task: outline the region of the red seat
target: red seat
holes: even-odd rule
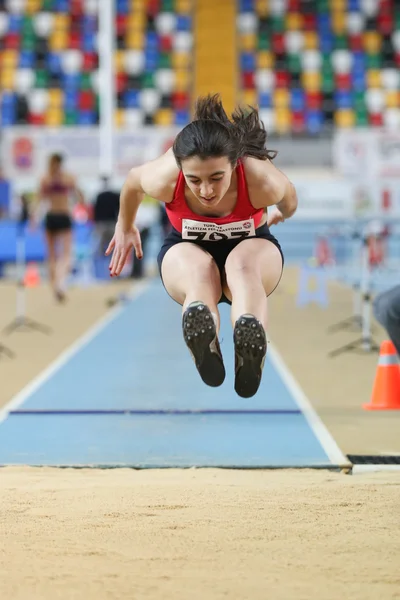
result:
[[[289,87],[290,85],[291,77],[288,71],[276,71],[275,74],[275,87]]]
[[[255,86],[255,80],[254,73],[252,72],[244,72],[246,73],[242,73],[242,85],[244,89],[253,89]]]
[[[342,90],[350,90],[352,86],[351,78],[351,74],[346,74],[348,73],[342,74],[339,73],[335,74],[335,85],[337,89]]]
[[[128,81],[128,75],[125,73],[120,72],[116,74],[115,79],[115,84],[117,93],[120,93],[126,90],[127,85]]]
[[[353,35],[349,35],[349,47],[353,52],[358,51],[362,51],[364,50],[363,39],[362,34],[351,34]]]
[[[18,33],[12,32],[11,33],[7,33],[5,37],[4,38],[4,48],[7,49],[11,49],[18,50],[20,47],[20,36]]]
[[[172,37],[173,36],[161,36],[160,39],[160,48],[161,52],[168,53],[172,51],[173,42]]]
[[[173,108],[176,110],[185,110],[189,108],[189,95],[185,92],[174,92],[172,95],[172,100]]]
[[[84,90],[79,92],[78,105],[80,110],[93,110],[95,107],[95,96],[92,92],[87,90]]]
[[[273,33],[272,36],[272,49],[275,54],[280,55],[284,54],[286,49],[285,40],[285,35],[282,33]]]
[[[96,69],[98,65],[98,58],[96,53],[92,52],[93,53],[84,53],[83,56],[83,61],[82,70],[88,72],[92,71]]]

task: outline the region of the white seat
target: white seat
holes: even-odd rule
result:
[[[142,109],[148,114],[153,114],[158,108],[160,104],[161,100],[161,95],[158,90],[154,89],[147,88],[140,91],[139,96],[139,104]]]
[[[22,14],[24,11],[26,7],[26,0],[6,0],[5,7],[6,7],[6,11],[13,14]]]
[[[90,15],[95,15],[98,13],[99,9],[99,4],[98,0],[84,0],[84,2],[83,9],[85,14]]]
[[[27,94],[34,87],[35,81],[35,74],[33,70],[28,68],[23,69],[17,69],[15,76],[15,87],[16,91],[22,94]]]
[[[256,14],[251,12],[246,12],[244,13],[240,13],[237,18],[237,28],[241,34],[255,33],[257,29],[258,25],[258,18]]]
[[[339,74],[346,74],[350,72],[352,67],[353,61],[353,56],[351,52],[347,50],[342,49],[336,50],[332,52],[331,59],[332,65],[335,72]]]
[[[48,37],[53,29],[54,16],[55,15],[49,12],[40,12],[34,16],[33,21],[34,30],[39,37]]]
[[[156,30],[162,36],[166,35],[170,35],[172,33],[176,30],[176,25],[177,19],[175,14],[167,12],[160,12],[156,17],[154,22]]]
[[[392,33],[392,43],[394,47],[397,52],[400,52],[400,30],[397,30]]]
[[[191,32],[180,31],[175,33],[173,37],[173,48],[175,52],[190,52],[192,48],[193,42],[193,36]]]
[[[272,109],[260,109],[259,113],[260,117],[260,119],[263,123],[268,134],[275,130],[275,117],[274,110]]]
[[[316,50],[306,50],[301,53],[301,59],[302,67],[304,71],[318,71],[320,68],[322,63],[322,59],[320,51]]]
[[[347,31],[351,34],[358,34],[363,32],[365,24],[365,18],[361,12],[348,12],[346,15],[346,19]]]
[[[8,14],[3,12],[0,12],[0,37],[1,39],[8,30],[8,26],[9,20]]]
[[[294,54],[298,53],[303,50],[304,42],[304,37],[303,32],[299,31],[287,31],[285,34],[285,43],[286,49],[289,54]]]
[[[127,50],[124,54],[123,60],[126,73],[133,75],[139,75],[143,72],[145,64],[145,57],[143,51],[139,50]]]
[[[373,17],[377,14],[379,7],[379,1],[377,0],[360,0],[360,5],[362,13],[368,17]]]
[[[34,114],[43,114],[46,110],[48,106],[49,98],[48,90],[42,89],[33,89],[27,96],[27,101],[30,112]]]
[[[273,70],[269,69],[258,69],[255,73],[255,85],[258,91],[270,91],[274,88],[275,82],[275,75]]]
[[[383,90],[376,88],[371,88],[366,91],[365,95],[365,99],[367,108],[370,113],[378,113],[382,111],[385,105],[385,96]]]
[[[125,109],[124,114],[124,125],[131,127],[138,127],[142,125],[144,118],[144,114],[142,110],[138,109]]]
[[[384,111],[383,116],[384,126],[388,129],[392,131],[398,131],[400,128],[400,112],[399,108],[388,108]]]
[[[271,15],[276,16],[282,16],[286,13],[287,9],[287,0],[270,0],[269,3],[269,7]]]
[[[400,87],[400,73],[398,69],[392,68],[385,68],[387,69],[382,69],[381,74],[381,79],[382,85],[385,89],[390,90],[398,90]]]
[[[160,69],[155,72],[154,78],[155,84],[158,90],[163,94],[169,94],[173,91],[175,86],[176,76],[175,72],[171,69]]]
[[[80,72],[82,66],[83,60],[82,53],[78,50],[74,49],[70,49],[65,51],[61,53],[61,62],[63,70],[66,74],[75,74]]]

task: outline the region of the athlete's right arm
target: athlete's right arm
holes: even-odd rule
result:
[[[120,200],[120,209],[114,235],[106,251],[106,256],[113,252],[109,267],[111,276],[120,274],[133,247],[137,258],[141,259],[143,255],[139,230],[134,224],[139,206],[145,193],[160,200],[168,202],[170,193],[173,188],[177,167],[169,150],[166,154],[156,160],[134,168],[130,171],[121,191]],[[158,175],[155,179],[154,173]]]

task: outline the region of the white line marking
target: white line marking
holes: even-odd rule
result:
[[[400,471],[400,465],[387,465],[371,464],[369,465],[353,465],[352,472],[354,475],[375,472],[387,472]]]
[[[271,343],[268,347],[267,355],[282,378],[292,396],[304,415],[309,425],[332,463],[339,466],[349,466],[351,463],[342,452],[332,436],[315,411],[299,384],[291,373],[273,344]]]
[[[14,410],[20,406],[38,389],[79,351],[98,335],[101,331],[121,314],[126,308],[128,304],[123,304],[113,308],[101,318],[86,332],[71,345],[62,352],[54,361],[32,380],[6,404],[0,410],[0,423],[6,419],[10,411]],[[150,282],[146,281],[135,285],[126,295],[130,299],[134,299],[145,291],[149,286]]]

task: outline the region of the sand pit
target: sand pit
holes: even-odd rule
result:
[[[0,597],[9,600],[220,600],[310,599],[329,600],[386,600],[400,598],[400,578],[399,561],[400,473],[381,473],[351,476],[327,471],[240,471],[209,469],[189,470],[87,470],[5,467],[0,472],[0,512],[2,521]]]

